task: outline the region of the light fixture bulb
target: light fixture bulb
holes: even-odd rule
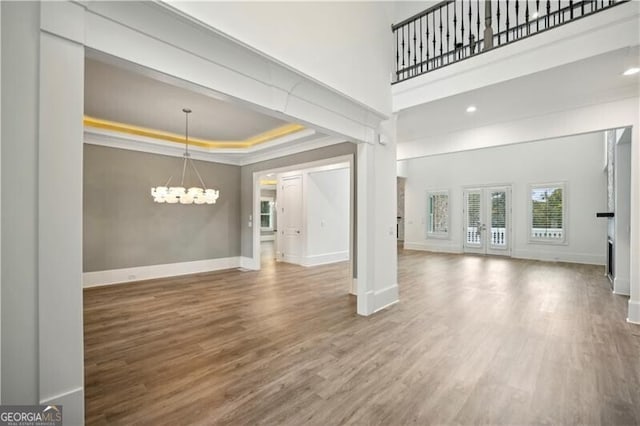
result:
[[[625,76],[629,76],[634,75],[640,72],[640,68],[638,67],[631,67],[627,69],[623,72],[624,77]]]
[[[469,113],[473,113],[477,111],[477,110],[476,106],[472,105],[471,105],[467,107],[466,112]]]

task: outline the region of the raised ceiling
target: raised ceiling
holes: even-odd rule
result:
[[[160,81],[142,74],[94,59],[88,57],[85,61],[85,124],[89,126],[150,137],[154,137],[153,133],[167,133],[179,137],[174,140],[168,137],[162,139],[173,142],[182,142],[185,129],[185,118],[182,108],[187,107],[193,111],[189,119],[189,132],[195,143],[205,146],[210,142],[209,146],[228,148],[237,142],[240,149],[303,130],[302,126],[255,111],[246,107],[221,100]],[[145,129],[151,130],[149,134],[144,133]]]

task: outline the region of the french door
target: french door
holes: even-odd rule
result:
[[[465,252],[473,253],[511,256],[511,187],[485,187],[481,188],[465,189],[464,194],[464,226],[463,235]]]

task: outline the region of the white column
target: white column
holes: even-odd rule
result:
[[[1,367],[2,363],[2,352],[1,337],[0,340],[0,402],[1,404],[2,386],[2,371]],[[2,307],[1,298],[1,291],[2,287],[1,282],[1,273],[0,276],[0,330],[2,329],[1,324],[1,305]],[[1,120],[2,114],[1,101],[0,104],[0,136],[2,133],[2,118]],[[2,99],[2,91],[1,89],[2,85],[1,83],[2,79],[1,66],[0,67],[0,99]],[[1,177],[0,178],[0,224],[1,222],[1,181]],[[2,32],[0,30],[0,58],[2,57],[1,55],[2,35],[1,37]],[[2,8],[0,5],[0,26],[1,28],[2,16]],[[0,246],[0,271],[2,270],[1,263],[2,256],[1,253],[1,243]],[[1,150],[0,151],[0,176],[1,176]],[[0,227],[0,242],[1,240],[1,225]],[[0,59],[0,63],[2,62]],[[0,140],[1,142],[1,135]]]
[[[373,160],[375,147],[370,144],[362,143],[358,145],[357,159],[357,260],[357,313],[364,316],[372,314],[374,310],[373,306],[374,276],[373,268],[375,252],[374,238],[375,226],[375,212],[373,203],[375,194],[375,169]]]
[[[396,226],[396,170],[395,117],[381,124],[381,143],[367,144],[359,144],[358,152],[357,230],[358,234],[357,263],[357,312],[361,315],[369,315],[398,301],[397,268],[397,246],[395,234]]]
[[[64,424],[84,424],[84,379],[82,277],[82,191],[84,83],[83,8],[69,3],[43,3],[41,19],[40,48],[38,186],[38,231],[39,369],[39,403],[44,404],[63,404]]]
[[[38,67],[39,21],[40,5],[35,2],[1,2],[2,20],[0,27],[4,44],[2,51],[2,130],[1,134],[2,180],[2,269],[1,273],[2,295],[2,329],[0,335],[2,342],[2,404],[36,404],[38,400],[38,391],[37,240],[37,187]]]
[[[630,298],[628,304],[628,313],[627,320],[632,323],[640,324],[640,223],[640,148],[639,131],[637,123],[632,129],[631,166],[631,221],[630,272]]]

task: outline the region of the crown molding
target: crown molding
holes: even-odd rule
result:
[[[241,166],[284,156],[343,142],[345,139],[319,134],[310,128],[247,149],[225,149],[205,148],[197,146],[191,146],[189,150],[192,158],[196,160]],[[177,157],[182,157],[184,153],[184,147],[174,143],[152,138],[88,127],[84,128],[84,143],[89,144],[140,152]]]

